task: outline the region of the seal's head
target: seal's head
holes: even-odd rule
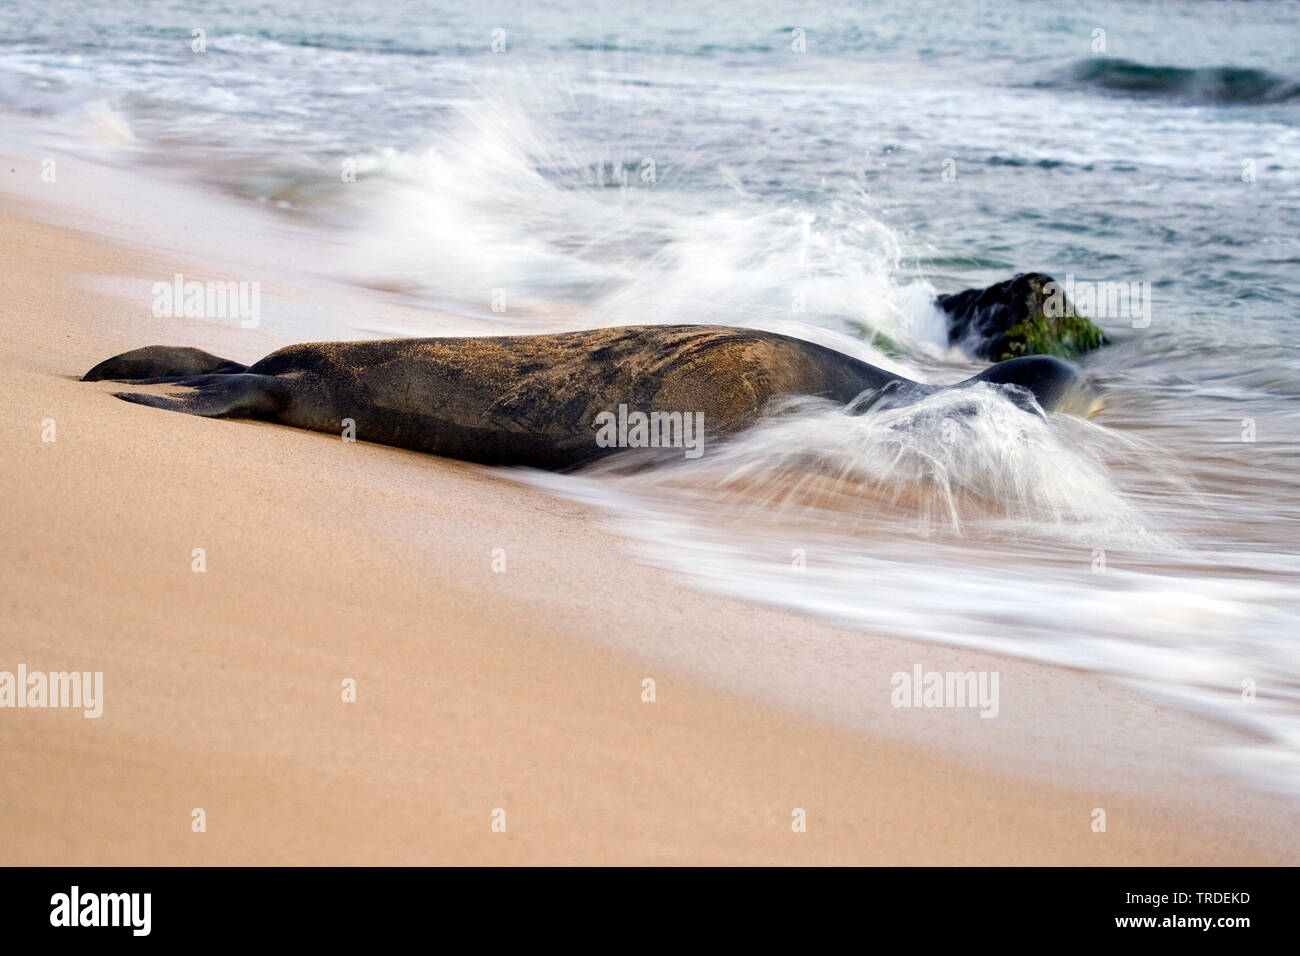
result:
[[[1051,413],[1062,412],[1083,417],[1094,417],[1103,406],[1101,393],[1076,366],[1055,356],[1034,355],[1012,359],[998,363],[960,384],[964,386],[978,382],[1007,386],[1008,395],[1015,402],[1018,390],[1023,389],[1031,395],[1044,412]]]

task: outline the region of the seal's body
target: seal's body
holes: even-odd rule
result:
[[[829,348],[779,334],[734,327],[676,325],[623,327],[544,335],[407,339],[296,345],[277,350],[248,368],[195,349],[154,346],[125,353],[95,366],[83,379],[171,385],[187,390],[178,394],[115,393],[128,401],[210,417],[257,418],[324,432],[341,433],[351,419],[357,438],[475,462],[561,469],[619,450],[596,442],[598,417],[624,407],[633,411],[702,416],[706,441],[720,440],[754,423],[774,397],[805,394],[847,404],[856,398],[910,402],[939,388],[916,383]],[[1029,391],[1043,410],[1087,413],[1092,395],[1075,368],[1057,358],[1035,356],[999,363],[961,385],[982,381],[1013,386],[1008,392],[1032,409],[1022,389]]]

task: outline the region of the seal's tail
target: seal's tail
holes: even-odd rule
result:
[[[245,372],[248,367],[194,348],[161,346],[150,346],[123,353],[98,364],[83,376],[83,381],[128,381],[142,384],[172,382],[184,377],[204,374],[231,375]]]

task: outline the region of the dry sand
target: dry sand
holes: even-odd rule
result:
[[[69,710],[0,710],[0,864],[1091,863],[1251,863],[1283,860],[1278,841],[1294,821],[1273,803],[1187,792],[1178,798],[1097,768],[1149,727],[1193,729],[1184,739],[1146,739],[1143,764],[1185,765],[1189,740],[1206,727],[1084,675],[983,655],[1036,690],[1037,707],[1004,716],[1000,751],[964,752],[972,731],[946,727],[933,743],[830,726],[765,699],[718,691],[679,669],[668,650],[700,628],[775,641],[796,633],[870,644],[863,635],[786,612],[696,594],[691,615],[667,613],[657,597],[682,590],[683,582],[632,562],[595,513],[467,464],[261,423],[204,420],[115,401],[109,383],[80,383],[77,376],[106,356],[145,344],[192,344],[247,362],[283,343],[270,336],[192,320],[162,320],[99,290],[89,276],[165,279],[180,267],[160,254],[41,222],[11,199],[0,223],[4,276],[0,308],[4,515],[0,533],[0,669],[104,671],[104,716],[93,720]],[[899,660],[971,661],[976,654],[880,641],[882,683]],[[1088,773],[1044,778],[1023,755],[1086,751]],[[1092,808],[1106,808],[1107,832],[1092,832]],[[807,811],[807,833],[792,832],[793,809]],[[642,702],[643,678],[656,679],[656,703]],[[490,570],[495,547],[506,549],[506,573]],[[357,702],[341,701],[343,679],[356,680]],[[493,809],[506,810],[506,833],[492,832]],[[206,572],[192,571],[192,549],[205,549]],[[206,832],[191,831],[193,809],[206,811]],[[56,442],[40,440],[45,418],[56,420]],[[638,653],[612,650],[610,631]]]

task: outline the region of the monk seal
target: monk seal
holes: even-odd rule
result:
[[[555,334],[404,339],[298,344],[277,350],[249,367],[195,349],[153,346],[124,353],[94,366],[83,379],[169,385],[182,390],[166,396],[133,391],[114,393],[126,401],[208,417],[254,418],[338,435],[352,419],[356,438],[474,462],[564,470],[620,449],[596,442],[597,422],[622,407],[642,412],[701,416],[708,442],[726,438],[755,423],[774,398],[790,395],[818,396],[862,410],[913,402],[942,388],[909,380],[830,348],[776,333],[725,326],[667,325],[604,328]],[[997,387],[1027,411],[1090,414],[1096,394],[1073,365],[1052,356],[1028,356],[993,365],[954,389],[983,382]]]

